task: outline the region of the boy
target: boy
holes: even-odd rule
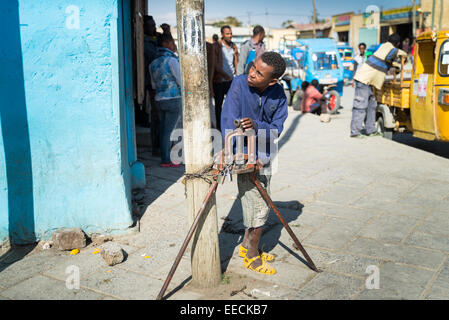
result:
[[[270,130],[277,130],[277,135],[281,134],[288,112],[287,100],[283,88],[277,81],[284,74],[286,66],[284,59],[276,52],[264,52],[253,64],[248,74],[240,75],[234,78],[223,106],[221,119],[222,135],[225,136],[227,130],[235,130],[234,119],[242,119],[242,126],[244,130],[255,129],[257,138],[264,131],[267,138],[266,146],[269,146]],[[266,262],[275,259],[272,255],[262,252],[258,249],[263,226],[267,220],[270,210],[254,184],[250,179],[249,174],[239,174],[237,178],[239,193],[243,210],[243,222],[245,226],[245,234],[242,244],[239,249],[239,255],[244,258],[244,265],[251,270],[264,274],[273,274],[277,271]],[[264,175],[257,173],[257,178],[269,193],[270,175]],[[268,148],[262,152],[269,155]],[[257,156],[261,155],[258,149]]]

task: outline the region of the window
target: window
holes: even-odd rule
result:
[[[352,58],[353,55],[353,51],[349,49],[347,49],[346,51],[345,49],[344,57],[347,58]]]
[[[449,40],[446,40],[442,45],[440,50],[439,65],[439,72],[441,76],[448,77],[449,75]]]
[[[329,70],[338,69],[338,63],[337,59],[336,52],[316,52],[312,54],[312,58],[315,70]]]

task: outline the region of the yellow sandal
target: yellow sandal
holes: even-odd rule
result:
[[[274,255],[266,253],[261,250],[260,250],[259,254],[261,255],[262,260],[267,261],[274,261],[275,258]],[[245,248],[241,245],[239,248],[239,256],[243,258],[245,258],[247,254],[248,249]]]
[[[245,267],[256,272],[257,272],[268,275],[272,275],[276,273],[276,269],[269,265],[266,261],[262,259],[260,255],[257,256],[253,258],[251,258],[245,257],[243,261],[245,266]],[[258,259],[261,259],[262,264],[259,266],[255,268],[251,266],[252,262],[253,262]]]

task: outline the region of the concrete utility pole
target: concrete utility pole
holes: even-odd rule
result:
[[[413,17],[412,15],[413,30],[412,28],[413,35],[413,39],[417,38],[416,37],[416,0],[412,0],[413,12],[412,11]]]
[[[248,11],[247,13],[248,15],[248,28],[251,28],[251,13],[253,13]]]
[[[316,38],[316,4],[315,0],[313,0],[313,38]]]
[[[179,51],[182,79],[183,123],[184,159],[185,157],[186,174],[195,174],[199,173],[212,164],[212,146],[210,118],[209,91],[206,57],[205,33],[204,28],[204,0],[177,0],[177,26]],[[192,240],[191,247],[192,281],[193,285],[202,288],[209,288],[218,286],[221,281],[221,271],[215,194],[213,194],[208,204],[202,220],[200,222]],[[210,186],[206,181],[200,178],[186,179],[186,185],[190,224],[192,224],[206,196]]]

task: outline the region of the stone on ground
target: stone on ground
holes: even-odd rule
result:
[[[108,265],[111,266],[121,263],[124,259],[125,257],[125,253],[121,246],[116,243],[112,242],[105,242],[100,248],[101,252],[100,250],[101,255]]]
[[[70,250],[78,248],[82,248],[86,246],[86,236],[84,232],[79,228],[72,228],[68,229],[61,229],[54,232],[52,236],[52,241],[54,247],[60,250]]]

